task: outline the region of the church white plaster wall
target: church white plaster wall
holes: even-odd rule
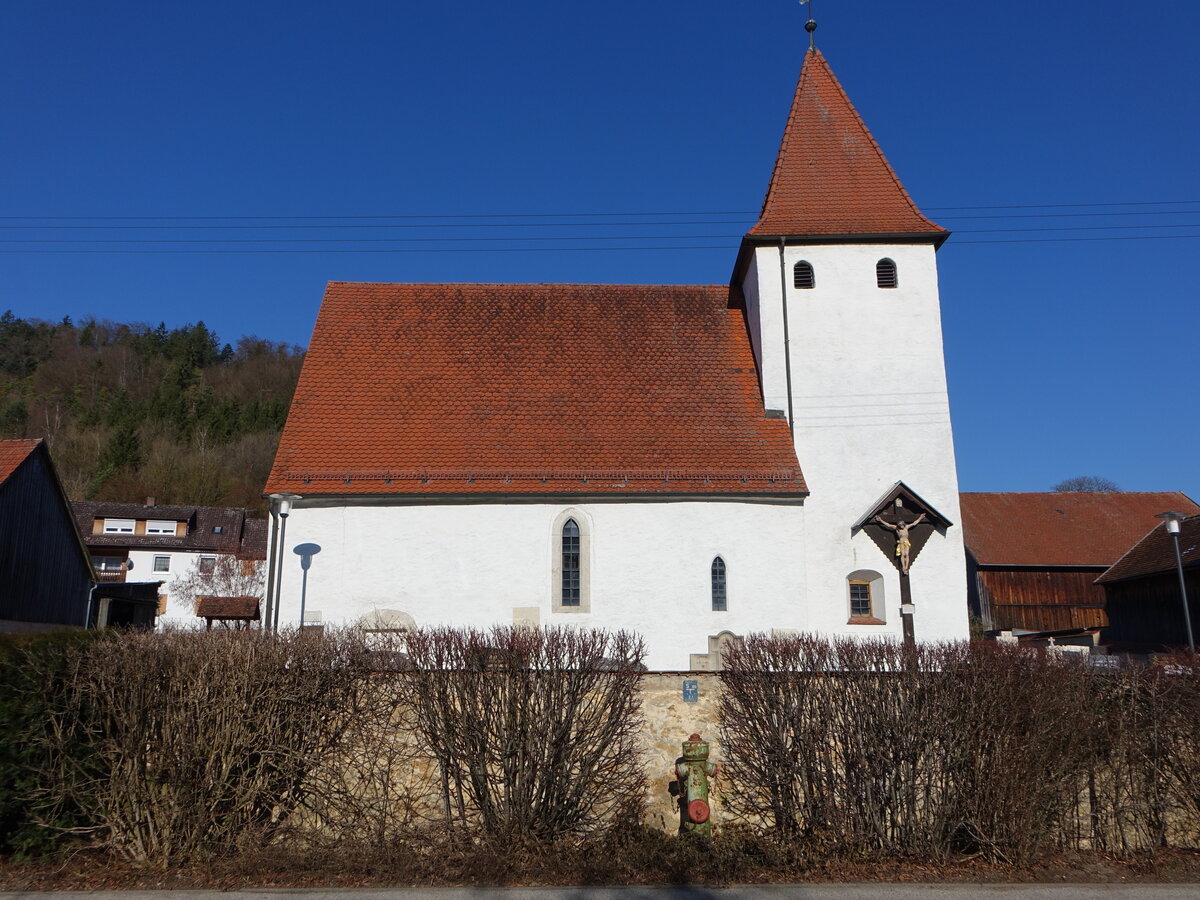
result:
[[[343,505],[301,501],[288,519],[280,623],[298,624],[301,583],[299,562],[290,549],[307,541],[322,546],[309,572],[306,611],[317,611],[326,625],[352,624],[376,609],[394,609],[410,614],[418,625],[446,624],[480,626],[513,623],[515,609],[538,607],[541,624],[633,629],[646,636],[651,669],[687,669],[690,654],[708,652],[708,637],[726,630],[739,634],[776,628],[803,631],[812,628],[805,596],[804,559],[804,508],[794,501],[773,503],[712,502],[562,502],[558,503],[485,503],[418,505]],[[552,614],[553,522],[568,508],[585,517],[591,534],[591,613]],[[710,563],[720,554],[727,566],[728,610],[711,611]]]
[[[812,627],[825,633],[900,634],[898,572],[866,534],[851,535],[850,528],[896,481],[903,481],[955,524],[945,535],[933,534],[911,569],[910,582],[916,607],[915,628],[918,640],[965,638],[968,634],[964,554],[943,351],[935,252],[929,244],[817,244],[786,248],[785,261],[797,454],[811,494],[805,506],[807,575]],[[763,369],[769,406],[783,388],[782,408],[787,409],[786,384],[774,370],[783,371],[782,319],[772,320],[768,311],[781,308],[778,247],[763,247],[756,250],[758,301],[763,312]],[[823,599],[844,596],[846,575],[861,568],[880,571],[885,577],[886,626],[848,626],[845,604]],[[886,256],[898,265],[898,288],[881,290],[876,283],[876,262]],[[790,272],[801,258],[813,264],[815,288],[793,289]]]

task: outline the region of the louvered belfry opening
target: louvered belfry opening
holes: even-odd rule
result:
[[[877,284],[879,288],[896,288],[898,284],[897,269],[896,264],[891,259],[885,258],[878,261],[877,266]]]
[[[815,275],[812,265],[806,261],[800,261],[795,264],[793,272],[793,280],[794,288],[799,289],[813,289],[815,286]]]

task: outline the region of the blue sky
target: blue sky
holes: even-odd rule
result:
[[[807,39],[796,0],[457,3],[366,2],[80,2],[8,0],[0,8],[0,217],[0,276],[0,308],[49,319],[90,315],[121,321],[206,322],[227,339],[246,334],[305,344],[327,280],[723,283],[765,189]],[[1200,103],[1194,66],[1200,4],[1066,1],[1029,5],[815,0],[819,45],[917,203],[956,234],[939,252],[946,351],[961,483],[964,490],[1041,490],[1070,475],[1099,474],[1137,490],[1182,489],[1200,500],[1197,417],[1184,414],[1198,324],[1200,237]],[[440,216],[499,216],[495,219],[251,219],[230,217]],[[1170,205],[1048,207],[1052,204],[1163,203]],[[113,249],[187,252],[27,253]],[[211,243],[233,238],[315,243]],[[512,218],[516,214],[572,214],[574,218]],[[946,209],[1029,205],[1038,209]]]

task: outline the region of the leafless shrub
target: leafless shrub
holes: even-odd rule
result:
[[[726,760],[725,804],[734,818],[811,846],[814,851],[842,856],[900,854],[937,858],[964,853],[1021,863],[1053,847],[1112,849],[1129,852],[1172,842],[1194,845],[1200,820],[1200,680],[1194,667],[1102,671],[1066,655],[989,644],[957,644],[906,649],[899,644],[753,636],[726,653],[722,705],[722,744]]]
[[[644,793],[644,778],[636,742],[642,723],[638,682],[645,650],[641,638],[626,632],[498,627],[491,630],[422,629],[407,635],[405,645],[410,671],[397,676],[406,708],[438,764],[445,821],[469,835],[492,839],[549,841],[593,832],[637,811]]]
[[[314,639],[308,636],[213,632],[209,633],[127,634],[85,649],[76,660],[71,679],[50,718],[48,738],[53,754],[53,799],[80,807],[100,841],[124,858],[161,865],[265,843],[306,797],[309,773],[334,750],[357,715],[364,683],[353,661],[361,656],[352,635]],[[78,752],[81,738],[88,752]]]

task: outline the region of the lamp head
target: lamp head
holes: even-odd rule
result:
[[[1167,533],[1175,535],[1180,534],[1180,523],[1184,515],[1175,511],[1167,511],[1157,515],[1156,517],[1165,520],[1166,528]]]
[[[281,517],[285,518],[289,515],[295,501],[302,499],[301,495],[290,493],[277,493],[269,495],[274,509]]]

